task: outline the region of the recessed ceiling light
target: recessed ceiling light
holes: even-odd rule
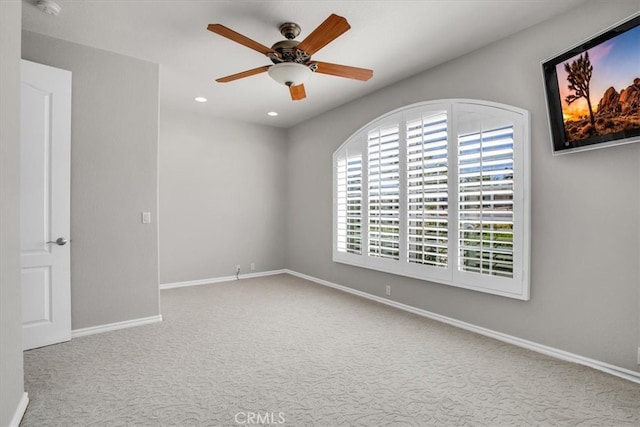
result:
[[[195,99],[195,101],[202,103],[207,102],[207,98],[201,97],[197,97],[193,99]]]
[[[272,117],[278,116],[278,113],[274,111],[271,111],[266,114]]]

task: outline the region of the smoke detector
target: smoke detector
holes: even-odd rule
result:
[[[56,3],[55,1],[51,0],[36,0],[36,6],[45,13],[51,15],[58,16],[61,10],[61,6]]]

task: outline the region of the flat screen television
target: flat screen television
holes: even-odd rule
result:
[[[542,63],[551,135],[553,154],[560,154],[640,141],[640,13],[639,13],[568,50],[547,60]]]

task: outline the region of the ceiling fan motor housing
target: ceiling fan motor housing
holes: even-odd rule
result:
[[[274,64],[285,62],[292,62],[304,64],[310,60],[310,56],[304,51],[296,49],[299,43],[298,41],[292,40],[284,40],[274,44],[271,49],[278,53],[278,55],[270,54],[267,55]]]
[[[293,39],[299,35],[301,30],[300,26],[294,23],[288,22],[279,26],[280,33],[287,39],[276,43],[270,48],[278,54],[269,53],[267,55],[274,64],[289,62],[303,64],[307,63],[310,59],[310,55],[303,51],[296,48],[300,42]]]

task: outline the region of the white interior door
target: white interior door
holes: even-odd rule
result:
[[[22,310],[23,316],[23,346],[24,350],[71,340],[70,283],[70,169],[71,76],[71,72],[23,60],[21,66],[21,131],[20,154],[20,218]]]

